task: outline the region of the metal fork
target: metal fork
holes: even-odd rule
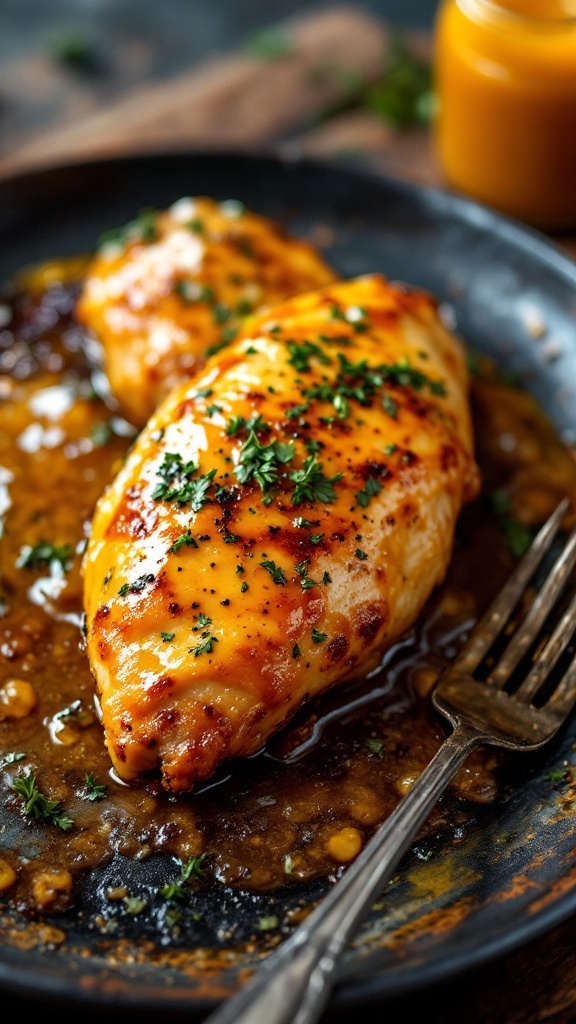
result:
[[[570,502],[565,498],[541,528],[531,546],[468,639],[455,661],[440,676],[431,697],[434,706],[453,727],[435,756],[350,867],[310,915],[280,947],[265,959],[248,983],[207,1018],[206,1024],[312,1024],[318,1020],[332,992],[339,959],[453,776],[472,750],[487,744],[513,751],[532,751],[546,744],[562,726],[576,701],[576,656],[559,680],[550,676],[576,629],[576,594],[554,627],[546,628],[576,562],[576,526],[569,536],[527,612],[508,637],[507,645],[483,679],[473,676],[486,661],[495,643],[506,640],[506,626],[558,533]],[[544,639],[531,654],[544,628]],[[528,657],[528,669],[522,672],[522,661]]]

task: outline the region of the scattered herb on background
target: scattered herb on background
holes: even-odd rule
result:
[[[61,66],[85,73],[98,73],[104,70],[103,60],[94,42],[84,35],[77,32],[67,34],[53,40],[51,46],[51,54],[54,60]]]
[[[262,61],[273,61],[291,55],[294,50],[294,45],[290,36],[285,29],[278,27],[270,27],[252,34],[245,40],[245,51],[252,56]]]

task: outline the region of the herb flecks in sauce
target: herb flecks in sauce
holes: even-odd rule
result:
[[[0,666],[0,686],[19,676],[32,683],[40,703],[33,717],[0,718],[0,759],[3,812],[42,835],[42,852],[33,866],[17,845],[10,854],[18,873],[8,897],[14,905],[36,911],[34,877],[40,868],[72,873],[101,869],[117,854],[137,861],[151,853],[187,864],[192,851],[210,850],[210,876],[251,896],[333,874],[336,863],[325,853],[332,835],[354,827],[365,842],[397,802],[397,750],[402,750],[402,773],[417,776],[438,746],[437,724],[418,695],[417,678],[421,665],[439,668],[447,658],[446,636],[452,645],[508,576],[514,559],[489,494],[503,489],[510,497],[506,515],[533,528],[546,512],[530,498],[537,492],[554,506],[563,493],[576,493],[574,462],[539,419],[531,400],[480,373],[472,387],[482,429],[477,433],[485,487],[485,502],[464,512],[448,577],[413,634],[413,662],[400,649],[387,664],[385,694],[372,704],[367,697],[384,682],[383,673],[314,702],[269,745],[274,757],[253,756],[242,771],[195,798],[176,802],[158,790],[119,786],[109,774],[109,761],[97,720],[82,730],[81,741],[66,745],[48,740],[44,724],[65,708],[92,707],[94,688],[82,641],[77,546],[84,538],[88,513],[130,446],[131,438],[113,434],[75,459],[66,454],[66,444],[50,452],[53,486],[40,453],[28,456],[26,475],[10,486],[11,505],[0,541],[2,564],[10,569],[10,587],[2,586],[5,605],[0,621],[0,646],[8,652]],[[148,486],[167,488],[153,502],[173,502],[183,523],[166,538],[164,556],[186,569],[207,537],[217,535],[212,520],[223,513],[215,497],[217,486],[254,487],[249,520],[257,524],[261,498],[274,494],[274,512],[282,501],[286,552],[232,545],[235,594],[247,579],[253,594],[261,577],[270,600],[281,601],[305,579],[317,581],[301,598],[313,602],[331,582],[328,570],[312,561],[331,540],[323,525],[324,496],[346,492],[360,515],[372,513],[376,484],[388,485],[379,459],[396,472],[406,452],[382,436],[377,446],[378,467],[336,479],[318,441],[294,417],[268,426],[247,408],[242,418],[225,415],[226,426],[214,426],[238,453],[253,430],[263,448],[273,440],[295,447],[288,462],[274,459],[277,477],[269,492],[262,491],[254,471],[244,485],[225,464],[211,480],[175,446],[168,450],[175,456]],[[56,383],[61,373],[88,381],[89,369],[63,339],[70,322],[60,291],[52,298],[21,299],[10,323],[22,359],[19,392],[0,405],[0,463],[16,472],[23,458],[17,442],[30,393]],[[343,389],[336,407],[332,394],[302,395],[307,371],[302,368],[299,396],[304,406],[323,400],[337,422],[326,429],[352,428],[363,403],[393,396],[401,423],[407,388],[433,395],[429,383],[400,366],[397,379],[380,379],[378,367],[355,367],[350,344],[348,362],[338,358],[337,334],[358,335],[351,324],[327,317],[325,329],[334,339],[309,338],[333,360],[327,364],[310,352],[308,362]],[[29,593],[34,571],[43,572],[51,563],[15,568],[22,549],[30,545],[31,534],[70,548],[72,564],[62,579],[62,596],[53,603],[33,604]],[[159,636],[183,630],[201,667],[226,653],[222,628],[208,605],[158,628],[158,649],[169,660],[172,642]],[[471,802],[489,802],[497,792],[494,776],[481,754],[471,756],[466,777],[457,781],[461,798],[451,821],[440,806],[430,828],[467,834]],[[290,664],[327,660],[339,637],[329,636],[310,619],[286,648]],[[109,412],[98,396],[86,401],[78,394],[70,419],[64,422],[67,440],[90,439],[93,428],[109,419]],[[130,891],[112,906],[119,913],[149,920],[155,900]],[[54,327],[42,334],[42,346],[21,340],[42,317],[41,300],[51,311]],[[517,451],[535,452],[532,462],[503,452],[498,443],[501,430],[521,440]],[[186,894],[191,881],[200,889],[208,872],[175,878]],[[127,604],[147,596],[152,581],[121,599]],[[557,473],[554,494],[543,469],[553,458]],[[202,926],[198,942],[218,944],[217,934]],[[57,352],[63,370],[51,370],[50,352]],[[113,599],[122,581],[110,577],[108,591]],[[203,522],[191,527],[194,499]],[[229,532],[242,536],[241,524],[229,523]],[[368,563],[354,560],[355,571],[365,573]],[[149,575],[143,567],[127,585]],[[292,506],[292,493],[303,499],[301,508]],[[200,495],[187,487],[202,479]],[[252,922],[275,915],[253,913]],[[265,836],[260,847],[247,839]],[[186,914],[187,899],[175,903]],[[286,760],[304,744],[302,755]],[[106,781],[106,799],[98,794]]]

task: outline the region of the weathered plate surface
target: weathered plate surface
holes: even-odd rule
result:
[[[327,241],[326,255],[344,277],[375,271],[428,289],[454,309],[457,328],[473,347],[497,358],[534,393],[568,442],[576,435],[576,267],[544,238],[467,201],[440,192],[384,180],[362,172],[251,155],[201,154],[135,158],[48,170],[0,183],[0,280],[30,262],[91,250],[102,231],[130,220],[141,207],[163,207],[183,195],[203,194],[236,199],[285,223],[294,232]],[[387,999],[460,973],[526,943],[576,911],[576,806],[571,782],[554,785],[550,776],[559,767],[576,779],[576,722],[545,753],[522,758],[516,785],[495,806],[483,810],[459,847],[437,845],[431,863],[409,853],[396,882],[368,921],[343,962],[332,1005],[336,1013],[354,1005],[384,1005]],[[198,1020],[239,985],[256,958],[231,952],[227,969],[213,965],[183,942],[169,959],[151,937],[104,937],[87,927],[90,905],[106,882],[106,871],[86,881],[83,911],[55,923],[67,932],[65,942],[52,944],[45,925],[23,929],[19,945],[7,937],[14,921],[0,917],[0,985],[6,993],[35,995],[70,1006],[113,1007]],[[209,896],[213,912],[229,923],[244,913],[242,898],[219,905],[217,887]],[[162,868],[153,861],[122,869],[153,874]],[[535,341],[533,323],[545,325],[545,338]]]

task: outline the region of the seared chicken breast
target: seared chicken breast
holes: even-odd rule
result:
[[[87,268],[76,312],[77,318],[99,344],[102,364],[112,393],[124,415],[137,427],[143,426],[156,407],[176,383],[188,378],[212,351],[228,344],[234,337],[240,323],[251,311],[334,281],[337,276],[311,244],[289,235],[279,224],[253,212],[234,201],[220,203],[208,197],[183,198],[164,211],[143,211],[138,219],[105,240]]]
[[[99,693],[106,743],[117,773],[126,781],[157,770],[168,792],[189,791],[227,759],[255,753],[311,696],[375,669],[387,648],[411,627],[435,586],[443,580],[451,555],[455,525],[462,506],[478,489],[463,345],[443,323],[432,296],[390,283],[380,275],[369,275],[294,298],[248,319],[234,343],[207,361],[203,371],[171,391],[138,437],[121,471],[98,502],[83,565],[88,654]]]

